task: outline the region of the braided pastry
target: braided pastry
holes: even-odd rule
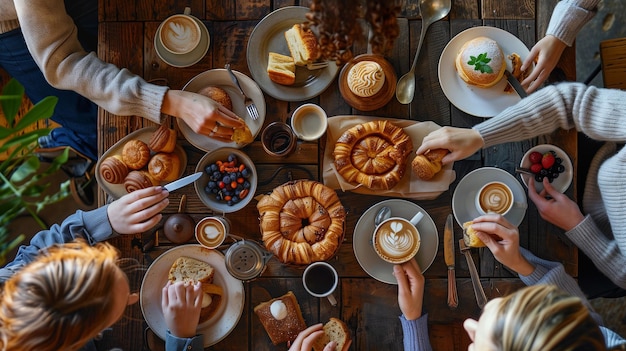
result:
[[[450,152],[446,149],[435,149],[433,150],[429,150],[423,154],[417,156],[413,159],[412,164],[412,170],[414,174],[418,177],[423,180],[429,180],[433,178],[442,168],[442,163],[441,161],[444,156]]]
[[[125,164],[131,169],[136,170],[140,169],[147,165],[150,158],[150,150],[147,144],[141,140],[137,140],[133,139],[125,143],[122,152],[122,159]]]
[[[266,248],[270,251],[283,263],[306,264],[313,262],[326,260],[334,255],[343,239],[344,231],[345,211],[335,191],[328,187],[318,182],[310,180],[294,180],[286,183],[274,189],[270,194],[265,196],[256,204],[260,215],[260,226],[263,240]]]
[[[120,155],[116,155],[105,158],[102,162],[100,166],[100,174],[105,181],[112,184],[122,184],[129,171],[127,166],[122,160]]]
[[[346,181],[359,183],[371,189],[389,190],[399,182],[404,174],[408,156],[413,150],[413,144],[409,135],[405,133],[403,129],[386,120],[375,120],[352,127],[343,133],[336,142],[333,154],[336,170]]]

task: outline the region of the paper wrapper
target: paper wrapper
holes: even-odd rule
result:
[[[346,115],[348,116],[336,116],[328,118],[327,141],[323,163],[323,180],[325,185],[333,189],[340,189],[362,194],[397,197],[424,200],[434,199],[449,188],[450,184],[455,180],[456,176],[451,164],[445,165],[439,173],[432,179],[428,181],[424,181],[415,176],[411,169],[411,162],[415,155],[415,151],[421,144],[424,137],[431,132],[442,127],[431,121],[421,122],[407,120],[365,116]],[[353,126],[374,120],[388,119],[401,128],[411,137],[414,149],[413,153],[409,155],[404,176],[396,186],[389,190],[372,190],[364,186],[347,182],[335,169],[333,153],[335,142],[344,132]]]

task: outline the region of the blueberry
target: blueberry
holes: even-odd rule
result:
[[[237,156],[236,155],[231,153],[231,154],[228,155],[228,162],[236,161],[237,160]]]
[[[249,189],[251,185],[249,181],[244,181],[243,186],[244,189]]]
[[[535,176],[535,180],[538,182],[542,182],[544,177],[539,174],[538,174],[536,175]]]
[[[251,174],[250,170],[247,168],[246,168],[241,171],[241,175],[246,178],[248,178]]]
[[[559,165],[557,168],[557,172],[562,173],[564,172],[565,168],[563,165]]]
[[[231,181],[230,177],[227,175],[223,177],[222,180],[225,184],[229,184]]]

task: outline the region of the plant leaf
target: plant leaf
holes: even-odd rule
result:
[[[58,101],[58,97],[45,97],[30,109],[20,120],[15,127],[19,132],[23,129],[40,120],[46,119],[52,116],[55,107]]]
[[[6,97],[0,100],[0,105],[7,120],[9,126],[13,127],[15,118],[20,108],[22,102],[22,98],[24,94],[24,87],[16,80],[12,77],[2,90],[2,96]]]

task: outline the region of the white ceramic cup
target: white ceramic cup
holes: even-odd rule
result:
[[[399,217],[391,217],[381,222],[376,228],[372,237],[372,243],[374,250],[381,259],[392,264],[400,264],[408,261],[414,257],[419,250],[421,239],[417,226],[419,222],[423,217],[423,212],[418,212],[409,220]]]
[[[176,14],[169,17],[164,20],[159,27],[156,34],[161,45],[168,51],[173,54],[180,55],[184,55],[189,53],[195,49],[200,43],[202,32],[199,24],[190,14],[190,9],[188,6],[183,14]]]
[[[308,265],[303,274],[302,280],[305,290],[312,296],[320,298],[326,297],[332,306],[337,306],[337,301],[333,294],[338,285],[339,279],[337,271],[328,263],[319,261],[321,262],[315,262]]]
[[[195,225],[195,239],[203,246],[210,249],[214,249],[220,246],[224,241],[230,230],[230,223],[226,218],[217,216],[210,216],[202,219]]]
[[[515,206],[514,195],[510,187],[504,183],[499,181],[492,181],[482,186],[477,193],[475,199],[475,204],[476,208],[481,215],[484,215],[490,213],[497,213],[504,216]]]
[[[291,128],[300,140],[311,141],[319,139],[326,131],[328,123],[327,120],[327,116],[324,110],[319,105],[308,103],[300,106],[293,112],[291,119]]]

